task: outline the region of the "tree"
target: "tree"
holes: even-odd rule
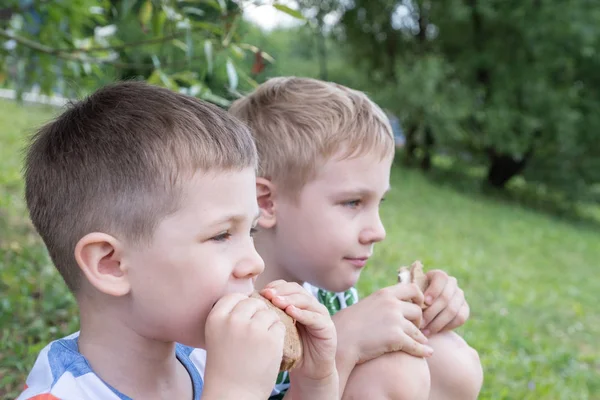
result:
[[[43,93],[61,92],[68,96],[76,92],[85,92],[114,79],[141,78],[153,83],[192,94],[224,106],[242,90],[256,85],[249,72],[237,67],[249,55],[258,54],[263,61],[271,58],[251,44],[245,43],[237,31],[242,19],[242,9],[248,2],[236,2],[229,0],[184,1],[166,0],[80,0],[69,2],[53,2],[45,0],[11,0],[0,11],[0,36],[6,40],[0,48],[0,76],[6,84],[14,86],[19,92],[38,85]]]
[[[427,167],[432,146],[456,154],[469,154],[474,161],[488,163],[486,182],[490,185],[502,189],[514,176],[521,175],[532,181],[562,187],[570,194],[579,193],[600,180],[598,165],[599,127],[596,109],[599,104],[600,55],[593,49],[598,48],[600,33],[600,13],[589,0],[581,0],[567,4],[538,0],[527,2],[499,0],[401,0],[355,0],[342,17],[343,34],[340,38],[353,58],[369,76],[374,97],[401,116],[407,132],[406,158],[411,161],[419,155],[422,166]]]

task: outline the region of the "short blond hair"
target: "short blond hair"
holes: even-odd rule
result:
[[[373,152],[383,158],[393,154],[395,149],[392,129],[386,114],[364,93],[341,85],[309,78],[291,77],[276,77],[268,80],[247,96],[234,102],[229,111],[235,116],[250,126],[257,147],[259,158],[258,176],[268,178],[282,187],[285,192],[297,192],[314,177],[320,164],[339,154],[342,159]]]
[[[225,111],[209,103],[165,89],[138,82],[118,82],[102,88],[87,98],[71,105],[58,117],[41,128],[32,139],[27,151],[25,167],[25,191],[27,204],[32,222],[45,243],[55,265],[71,291],[77,292],[81,282],[81,274],[73,254],[77,242],[88,233],[98,231],[110,234],[133,243],[148,243],[153,236],[156,225],[165,217],[179,208],[184,189],[184,180],[197,172],[240,170],[247,167],[256,168],[257,153],[251,134],[245,125]]]

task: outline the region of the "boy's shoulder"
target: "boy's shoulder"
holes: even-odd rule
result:
[[[16,400],[23,400],[37,398],[42,395],[44,399],[76,400],[118,400],[131,399],[111,387],[95,374],[87,360],[78,350],[78,343],[79,331],[66,337],[54,341],[45,346],[39,354],[34,365],[27,378],[24,390]],[[203,370],[206,358],[203,350],[177,344],[176,350],[177,356],[191,375],[195,393],[202,393],[203,382],[199,371]]]
[[[34,365],[27,378],[25,389],[16,400],[23,400],[33,398],[38,395],[43,395],[49,399],[85,399],[92,398],[96,399],[118,400],[122,399],[101,381],[99,377],[93,373],[89,364],[83,355],[79,353],[77,341],[79,336],[79,331],[66,337],[54,341],[45,346],[39,354]],[[95,398],[86,394],[93,391]]]

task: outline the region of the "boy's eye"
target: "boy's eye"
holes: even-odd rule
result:
[[[231,237],[231,234],[229,232],[225,232],[211,238],[211,240],[219,242],[223,242],[227,240]]]
[[[351,208],[355,208],[361,205],[361,200],[351,200],[349,201],[342,202],[343,206]]]

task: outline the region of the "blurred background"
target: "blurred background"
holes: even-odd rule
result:
[[[68,100],[82,97],[101,86],[119,79],[140,79],[213,102],[223,108],[270,77],[282,75],[308,76],[336,82],[364,91],[388,113],[395,132],[397,148],[391,191],[382,211],[388,234],[358,285],[362,296],[394,282],[397,266],[421,259],[427,268],[440,268],[457,277],[471,305],[472,317],[459,331],[480,353],[486,374],[481,399],[600,399],[600,312],[596,306],[600,285],[596,270],[600,262],[600,3],[594,0],[553,1],[549,0],[300,0],[296,1],[166,0],[1,0],[0,5],[0,400],[16,398],[39,350],[50,341],[77,330],[78,321],[73,298],[53,268],[44,249],[29,222],[22,195],[22,149],[30,133],[57,114]]]

